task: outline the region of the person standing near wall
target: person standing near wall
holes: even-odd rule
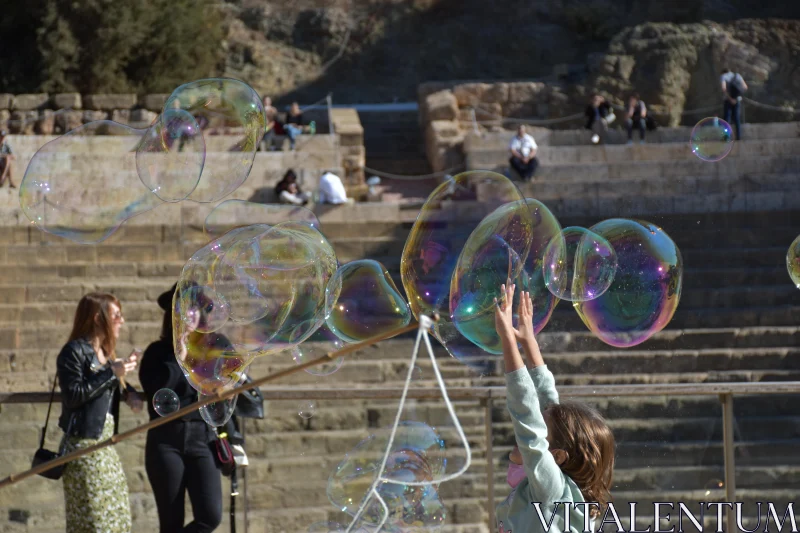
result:
[[[726,68],[722,70],[721,79],[721,87],[723,94],[723,119],[730,124],[732,118],[736,131],[736,141],[741,140],[741,117],[742,95],[748,88],[748,87],[741,75],[733,72]]]

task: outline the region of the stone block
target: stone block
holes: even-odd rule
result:
[[[83,112],[83,122],[86,123],[108,119],[108,113],[102,111],[92,110],[88,110]]]
[[[435,120],[430,122],[426,131],[426,142],[437,144],[446,139],[451,139],[459,137],[461,133],[457,122],[455,122],[444,120]]]
[[[542,82],[517,82],[508,84],[508,101],[512,103],[529,103],[534,101],[538,98],[545,86]]]
[[[453,121],[457,119],[458,115],[458,105],[455,97],[451,91],[444,90],[434,93],[427,96],[424,103],[426,120],[431,121]]]
[[[15,95],[12,104],[12,109],[22,111],[27,111],[41,109],[47,105],[49,101],[49,95],[46,93],[38,93],[34,94],[23,94]]]
[[[130,115],[129,120],[131,124],[144,125],[148,125],[152,124],[157,117],[158,113],[144,109],[138,109],[130,111]]]
[[[452,84],[447,82],[437,82],[426,82],[419,85],[417,90],[418,102],[423,103],[427,96],[434,93],[450,89],[452,86]]]
[[[508,101],[509,93],[509,88],[507,83],[496,83],[489,86],[483,94],[483,99],[481,100],[485,103],[498,103],[503,104]]]
[[[0,110],[11,110],[14,96],[13,94],[5,93],[0,93]]]
[[[53,135],[55,128],[55,113],[51,110],[43,110],[35,124],[35,133],[42,135]]]
[[[79,127],[83,124],[83,119],[84,113],[81,111],[60,111],[55,116],[55,127],[57,133],[65,133]]]
[[[11,112],[5,109],[0,109],[0,129],[7,129],[8,127],[8,122],[11,116]]]
[[[484,83],[469,83],[457,85],[453,89],[453,93],[456,98],[457,102],[460,107],[476,107],[483,99],[483,95],[490,86],[490,84]]]
[[[162,93],[160,94],[151,94],[143,95],[139,100],[139,105],[149,111],[159,113],[163,110],[163,106],[171,94]]]
[[[80,93],[61,93],[53,95],[52,99],[54,107],[58,109],[70,109],[77,110],[82,109],[82,99]]]
[[[618,76],[627,81],[629,81],[633,70],[635,66],[636,62],[634,57],[629,55],[620,55],[622,56],[617,56],[616,73]]]
[[[130,120],[130,116],[131,112],[129,109],[118,109],[112,111],[110,115],[111,120],[118,123],[123,124],[128,124]]]
[[[29,135],[33,134],[36,121],[38,118],[38,111],[12,111],[8,126],[8,131],[13,134]]]
[[[134,94],[90,94],[85,96],[85,107],[96,110],[111,111],[119,109],[130,109],[136,106],[138,97]]]

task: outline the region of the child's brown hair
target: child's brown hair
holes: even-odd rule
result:
[[[588,405],[576,402],[567,402],[559,404],[553,404],[546,409],[545,413],[549,420],[548,426],[550,434],[551,449],[563,449],[567,454],[567,458],[560,466],[563,472],[575,482],[587,502],[597,502],[601,507],[601,511],[593,510],[592,516],[596,516],[603,512],[611,499],[610,493],[615,459],[615,440],[611,430],[600,413]]]

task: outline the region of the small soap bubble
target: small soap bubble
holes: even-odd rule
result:
[[[316,402],[312,400],[304,400],[299,403],[298,408],[298,414],[302,419],[307,420],[311,418],[316,414],[317,408]]]
[[[698,122],[691,132],[690,143],[692,153],[700,159],[704,161],[713,162],[721,160],[729,154],[733,146],[733,138],[731,126],[723,120],[716,117],[705,118]]]
[[[800,235],[791,244],[787,253],[786,260],[787,270],[792,281],[798,289],[800,286]]]
[[[609,219],[591,227],[590,231],[606,239],[615,251],[618,259],[618,268],[611,286],[600,297],[587,301],[575,301],[573,306],[587,327],[603,342],[616,347],[631,347],[642,343],[661,330],[670,322],[677,308],[681,296],[683,270],[681,253],[672,239],[658,226],[645,221],[625,219]]]
[[[252,168],[257,147],[264,134],[266,121],[262,102],[252,87],[238,80],[217,78],[199,80],[182,85],[173,91],[165,103],[164,110],[183,110],[192,115],[202,131],[208,153],[202,171],[199,183],[188,199],[198,202],[211,202],[220,200],[237,189],[246,179]],[[233,142],[214,139],[215,133],[237,131],[237,139]],[[214,141],[227,144],[215,146]]]
[[[190,113],[180,109],[166,109],[146,131],[136,151],[136,167],[142,183],[159,198],[167,202],[178,202],[187,198],[197,187],[206,157],[204,140],[198,124]]]
[[[164,202],[142,183],[136,168],[136,153],[146,131],[134,129],[124,125],[105,120],[87,123],[45,144],[33,156],[27,167],[20,186],[19,201],[25,216],[42,231],[83,244],[94,244],[104,241],[129,219],[158,207]]]
[[[225,424],[232,416],[239,396],[235,395],[230,398],[210,403],[199,408],[199,411],[201,416],[206,423],[213,427],[219,427]],[[205,400],[207,396],[200,394],[198,399],[201,401]]]
[[[564,229],[561,236],[552,240],[545,250],[543,268],[545,285],[552,294],[560,299],[571,301],[587,301],[597,298],[605,292],[613,281],[617,268],[617,255],[606,239],[584,228],[573,226]]]
[[[327,326],[342,340],[350,343],[362,341],[409,324],[411,319],[410,308],[399,292],[387,269],[379,262],[372,260],[356,260],[339,267],[327,285],[325,309]]]
[[[180,407],[180,401],[176,393],[172,390],[168,388],[163,388],[154,393],[152,401],[153,407],[156,413],[161,416],[165,416],[177,411]]]
[[[302,343],[291,350],[293,361],[299,365],[314,360],[330,352],[334,352],[344,347],[346,343],[333,333],[326,324],[322,324],[319,328]],[[313,375],[324,376],[332,374],[341,368],[344,361],[344,357],[336,357],[332,361],[313,366],[305,369],[306,372]]]

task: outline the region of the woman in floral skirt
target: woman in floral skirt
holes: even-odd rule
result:
[[[138,356],[134,351],[126,360],[116,360],[115,345],[124,321],[120,303],[114,295],[99,293],[85,295],[79,302],[68,343],[62,349],[57,360],[57,371],[61,390],[62,408],[59,425],[65,433],[67,452],[88,447],[112,436],[117,430],[120,398],[136,412],[142,410],[142,402],[135,390],[128,385],[122,386],[125,376],[136,369]],[[68,463],[63,474],[66,511],[66,533],[129,533],[132,524],[127,483],[116,449],[107,447]]]

